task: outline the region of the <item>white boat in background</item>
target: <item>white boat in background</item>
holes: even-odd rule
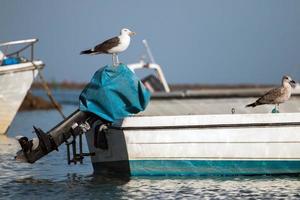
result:
[[[3,49],[4,55],[5,53],[7,63],[5,64],[3,59],[2,65],[0,65],[0,134],[6,134],[7,131],[15,116],[25,97],[40,69],[44,68],[44,63],[39,60],[34,60],[34,44],[39,40],[35,39],[27,39],[29,40],[24,40],[1,43],[0,46],[1,50]],[[26,49],[30,49],[29,55],[29,59],[23,57]],[[7,50],[13,51],[12,53],[8,53]]]

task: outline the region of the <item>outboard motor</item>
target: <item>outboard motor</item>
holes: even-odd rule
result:
[[[93,123],[100,120],[97,116],[91,113],[85,112],[79,111],[81,110],[76,110],[67,118],[52,129],[46,133],[39,128],[34,127],[34,130],[37,136],[37,138],[30,140],[26,137],[21,137],[17,138],[21,146],[22,150],[18,151],[15,159],[31,163],[33,163],[54,150],[58,151],[58,147],[65,142],[67,143],[68,139],[72,137],[76,139],[76,136],[80,136],[85,133],[91,128]],[[86,153],[80,156],[87,156],[91,155]],[[68,153],[69,156],[69,150]]]
[[[94,153],[82,153],[82,135],[91,129],[91,127],[95,127],[95,148],[107,149],[108,147],[105,132],[107,125],[115,121],[139,112],[144,110],[149,103],[151,94],[144,86],[135,74],[124,64],[119,64],[119,66],[112,66],[108,65],[96,71],[89,84],[83,90],[79,97],[79,109],[73,113],[63,121],[46,133],[39,128],[34,127],[37,138],[30,140],[25,137],[20,137],[19,140],[22,150],[17,153],[16,159],[32,163],[36,161],[54,150],[57,150],[60,145],[65,142],[67,145],[68,163],[73,163],[82,162],[83,157],[92,155]],[[76,149],[76,137],[79,136],[79,155]],[[72,145],[73,155],[72,159],[70,155],[70,145]],[[97,125],[93,123],[97,121]]]

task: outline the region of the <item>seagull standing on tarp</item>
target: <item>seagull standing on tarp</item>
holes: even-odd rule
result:
[[[260,105],[269,104],[273,104],[276,106],[275,107],[272,112],[277,113],[279,112],[277,108],[278,106],[279,108],[279,104],[286,102],[290,98],[292,91],[292,87],[294,87],[296,83],[290,76],[283,76],[282,80],[282,84],[281,87],[275,88],[269,91],[253,103],[245,106],[248,107],[255,107]]]
[[[131,38],[129,37],[135,35],[136,33],[126,28],[124,28],[120,31],[120,35],[107,40],[100,44],[99,44],[93,48],[86,50],[82,51],[81,54],[95,55],[98,54],[112,54],[112,59],[114,67],[119,65],[118,53],[125,51],[128,47],[130,43]]]

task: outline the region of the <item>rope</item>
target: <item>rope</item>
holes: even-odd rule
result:
[[[63,119],[66,119],[66,117],[63,113],[59,105],[56,100],[55,100],[49,87],[48,86],[46,81],[43,75],[41,70],[39,69],[37,65],[36,66],[32,60],[32,65],[36,67],[37,70],[38,68],[38,74],[41,81],[41,83],[47,94],[51,102],[54,106],[57,111],[59,112]]]
[[[59,105],[54,98],[49,87],[48,88],[47,82],[46,82],[41,70],[40,69],[38,74],[41,81],[41,83],[47,94],[51,102],[54,106],[58,112],[59,112],[63,119],[66,119],[66,117],[63,113]]]

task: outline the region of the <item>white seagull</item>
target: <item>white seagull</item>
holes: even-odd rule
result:
[[[294,87],[296,83],[290,76],[283,76],[282,80],[282,84],[280,87],[272,89],[265,94],[253,103],[251,104],[246,105],[246,107],[255,107],[260,105],[269,104],[274,104],[275,106],[275,112],[279,112],[277,109],[277,105],[279,108],[279,104],[286,102],[290,98],[292,91],[292,87]]]
[[[86,50],[83,51],[79,54],[87,54],[91,55],[102,54],[112,54],[112,57],[113,65],[116,66],[120,63],[119,62],[117,54],[126,50],[128,47],[130,43],[131,38],[129,37],[135,35],[136,33],[126,28],[122,28],[120,32],[120,35],[107,40],[100,44],[99,44],[93,48]]]

